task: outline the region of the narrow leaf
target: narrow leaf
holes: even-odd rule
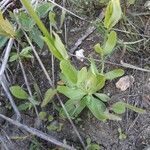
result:
[[[116,78],[121,77],[123,74],[124,76],[124,70],[122,69],[115,69],[111,71],[110,71],[105,74],[105,78],[108,80],[112,80]]]
[[[57,90],[55,89],[48,89],[45,94],[44,97],[44,99],[41,105],[41,107],[45,107],[52,99],[57,92]]]
[[[103,93],[95,93],[94,95],[104,102],[108,102],[110,99],[111,98],[107,95]]]
[[[103,53],[105,55],[110,55],[112,53],[117,41],[117,35],[115,31],[111,31],[109,35],[108,34],[108,38],[105,44],[103,50],[104,48]]]

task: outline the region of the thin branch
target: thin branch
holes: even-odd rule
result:
[[[82,20],[90,23],[90,21],[88,21],[85,19],[79,16],[67,9],[58,4],[51,0],[47,0],[56,6],[63,10],[76,17]]]
[[[34,128],[30,127],[29,127],[26,125],[22,124],[19,122],[9,118],[1,114],[0,113],[0,117],[4,119],[10,123],[18,127],[19,128],[24,130],[34,135],[35,135],[40,138],[47,141],[52,143],[63,148],[70,150],[74,150],[76,149],[68,145],[61,142],[60,142],[49,135],[38,130]]]

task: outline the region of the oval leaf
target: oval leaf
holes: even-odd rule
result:
[[[86,93],[80,89],[75,89],[65,86],[58,86],[57,89],[59,92],[63,94],[69,98],[74,100],[78,100],[82,99],[83,96],[87,94]]]
[[[113,103],[112,109],[115,113],[120,114],[121,114],[125,113],[126,109],[126,108],[123,102],[118,102],[114,104]]]
[[[104,102],[108,102],[110,99],[110,97],[103,93],[95,93],[94,95]]]
[[[91,96],[87,96],[86,99],[86,104],[87,106],[96,118],[102,121],[106,121],[108,118],[104,113],[106,109],[106,107],[104,103],[97,99]]]
[[[29,96],[26,91],[23,90],[20,86],[16,85],[17,86],[12,86],[11,85],[10,90],[13,96],[19,99],[28,99]]]
[[[75,69],[73,65],[72,66],[69,60],[62,60],[60,63],[60,67],[62,71],[62,72],[65,76],[67,79],[68,80],[75,84],[77,83],[77,70]]]
[[[123,74],[124,76],[124,70],[120,69],[115,69],[111,71],[110,71],[105,74],[106,79],[108,80],[112,80],[116,78],[121,77]]]

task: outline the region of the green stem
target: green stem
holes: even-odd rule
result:
[[[101,72],[103,75],[104,71],[104,67],[105,63],[103,55],[101,58],[102,62],[101,60]]]
[[[27,0],[20,0],[24,6],[27,10],[29,14],[36,23],[41,31],[43,32],[44,36],[45,36],[49,39],[53,41],[53,39],[50,35],[48,31],[40,19],[37,14],[32,7],[29,1]]]

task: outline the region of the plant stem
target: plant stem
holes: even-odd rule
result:
[[[44,25],[40,19],[37,14],[32,7],[29,1],[27,0],[20,0],[21,2],[27,10],[29,14],[36,23],[41,31],[43,32],[44,36],[46,36],[48,39],[53,41],[53,39]]]

